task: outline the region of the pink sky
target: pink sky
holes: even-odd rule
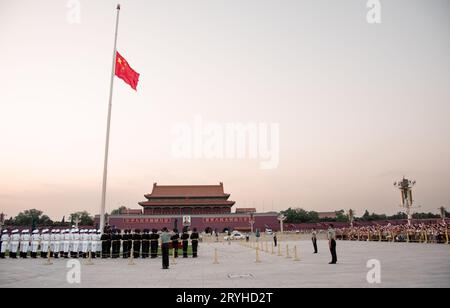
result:
[[[136,208],[154,184],[217,184],[222,181],[238,207],[257,207],[259,211],[279,210],[294,206],[319,211],[354,208],[359,216],[367,209],[377,212],[396,213],[401,196],[392,184],[404,175],[416,180],[415,197],[421,211],[437,212],[438,207],[450,204],[450,123],[448,119],[450,112],[450,5],[448,1],[383,1],[382,24],[367,24],[365,1],[258,1],[254,0],[234,1],[124,1],[122,5],[118,49],[141,76],[137,93],[116,78],[113,107],[107,206],[108,211],[123,205]],[[0,211],[12,216],[25,209],[38,208],[57,220],[79,209],[98,214],[100,205],[103,156],[115,13],[115,1],[80,1],[80,23],[68,23],[66,1],[0,0],[0,57],[2,64],[0,83]],[[177,159],[171,156],[172,128],[179,123],[193,123],[196,115],[219,125],[230,123],[278,123],[280,128],[279,167],[272,170],[261,170],[257,159]]]

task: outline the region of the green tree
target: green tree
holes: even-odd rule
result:
[[[111,211],[111,215],[119,215],[126,210],[127,210],[127,207],[123,206],[122,206],[117,209]]]

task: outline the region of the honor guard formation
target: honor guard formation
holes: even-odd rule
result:
[[[75,228],[62,230],[56,229],[51,230],[47,229],[31,231],[14,229],[10,232],[6,230],[2,231],[0,259],[4,259],[8,251],[9,258],[17,259],[19,253],[19,258],[37,258],[40,251],[40,258],[104,258],[137,258],[157,258],[160,246],[163,259],[163,268],[167,269],[169,265],[169,255],[170,249],[174,248],[173,257],[178,258],[178,249],[182,248],[184,258],[188,258],[189,241],[192,249],[192,257],[196,258],[198,254],[198,248],[199,234],[195,228],[191,233],[186,227],[180,235],[176,228],[171,233],[165,228],[160,232],[155,229],[133,230],[128,230],[111,229],[108,225],[102,234],[101,230],[91,229],[80,229]]]

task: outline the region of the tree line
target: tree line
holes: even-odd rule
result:
[[[20,227],[28,226],[33,229],[40,227],[50,227],[55,226],[62,227],[66,226],[69,227],[75,224],[75,221],[79,221],[80,226],[94,226],[94,217],[86,211],[82,211],[73,213],[68,216],[67,221],[64,216],[60,221],[53,221],[49,216],[45,215],[42,211],[35,209],[30,209],[19,213],[17,216],[9,218],[4,221],[5,226],[22,226]]]
[[[358,217],[355,215],[353,210],[346,211],[342,209],[335,212],[336,216],[335,218],[320,218],[318,212],[314,211],[307,211],[301,208],[289,208],[286,210],[281,212],[286,218],[285,223],[308,223],[331,222],[349,222],[352,215],[353,217],[353,221],[366,221],[389,220],[407,219],[407,215],[403,212],[399,212],[396,214],[390,216],[385,214],[370,213],[367,209],[362,216]],[[430,212],[428,213],[413,213],[413,219],[437,219],[441,218],[441,214],[435,214]],[[445,217],[450,218],[450,212],[446,211],[447,210],[439,209],[445,213]],[[352,213],[351,215],[348,214]]]

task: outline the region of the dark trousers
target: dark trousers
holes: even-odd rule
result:
[[[129,254],[128,241],[123,241],[123,258],[128,258],[129,256]]]
[[[188,256],[188,241],[183,241],[183,258],[187,258]]]
[[[277,247],[277,238],[274,238],[274,246]]]
[[[198,240],[192,240],[192,246],[193,258],[197,258],[198,244]]]
[[[134,258],[140,258],[141,242],[142,241],[134,241],[133,244],[133,248]]]
[[[163,243],[161,248],[162,250],[162,265],[163,269],[165,269],[169,268],[169,243]]]
[[[149,256],[150,248],[150,241],[148,240],[143,240],[142,243],[142,258],[147,258]]]
[[[318,252],[317,247],[317,239],[316,238],[312,238],[312,241],[314,249],[314,253],[317,253]]]
[[[174,257],[177,258],[178,258],[178,250],[179,242],[177,241],[173,241],[172,244],[174,251]]]
[[[330,251],[332,256],[332,260],[331,263],[335,263],[337,262],[336,245],[336,241],[333,239],[332,238],[330,245]]]
[[[157,258],[158,246],[158,240],[152,240],[151,243],[151,258]]]

